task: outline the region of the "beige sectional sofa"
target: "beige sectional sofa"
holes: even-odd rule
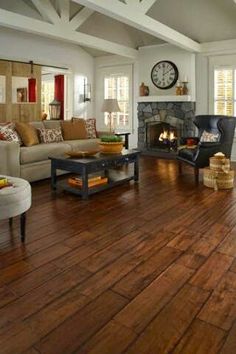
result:
[[[79,140],[64,140],[63,142],[43,144],[43,143],[29,147],[21,146],[15,142],[9,142],[0,140],[0,174],[23,178],[31,182],[47,178],[51,176],[49,155],[60,155],[70,151],[80,150],[97,149],[99,139],[81,139]],[[42,122],[30,122],[35,128],[55,128],[60,127],[60,121],[46,121]]]

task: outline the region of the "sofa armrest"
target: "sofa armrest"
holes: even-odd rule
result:
[[[0,140],[0,174],[16,177],[20,177],[20,145],[16,142],[12,142],[4,141]]]

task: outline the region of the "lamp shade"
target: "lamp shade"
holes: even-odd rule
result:
[[[104,100],[101,111],[104,112],[112,113],[113,112],[119,112],[121,111],[119,106],[118,103],[117,99],[104,99]]]

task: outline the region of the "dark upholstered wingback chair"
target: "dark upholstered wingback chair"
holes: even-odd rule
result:
[[[185,148],[178,151],[177,159],[179,162],[179,170],[182,174],[182,167],[181,163],[184,162],[194,167],[195,175],[195,179],[198,183],[199,175],[199,169],[209,166],[209,158],[213,156],[215,153],[220,152],[224,153],[230,159],[235,129],[236,117],[232,117],[216,115],[200,115],[195,117],[194,123],[198,129],[198,146],[194,149],[189,149]],[[211,133],[220,133],[219,142],[200,142],[200,139],[204,131]]]

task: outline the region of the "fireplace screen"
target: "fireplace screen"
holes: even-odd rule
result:
[[[175,151],[177,150],[178,142],[178,138],[177,129],[169,124],[165,122],[148,122],[146,128],[146,136],[147,148],[149,149],[153,149],[171,151]]]

